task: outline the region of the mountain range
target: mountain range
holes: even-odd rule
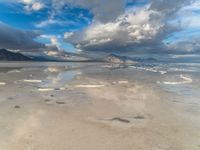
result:
[[[94,61],[96,60],[90,59],[89,58],[82,56],[77,55],[79,54],[67,53],[62,53],[64,54],[58,57],[54,56],[43,55],[41,56],[28,56],[23,54],[19,52],[14,52],[4,49],[0,49],[0,61],[46,61],[63,62],[87,62]]]
[[[138,62],[156,62],[156,59],[152,58],[140,59],[142,58],[134,58],[125,56],[121,56],[116,54],[109,54],[106,56],[102,58],[97,59],[95,58],[88,57],[82,54],[71,53],[67,52],[63,52],[61,53],[57,56],[51,56],[47,55],[39,56],[28,56],[23,54],[19,52],[14,52],[4,49],[0,49],[0,61],[45,61],[64,62],[103,62],[121,64],[134,64]]]
[[[15,53],[7,50],[5,49],[0,49],[0,61],[33,61],[33,59],[18,52]]]

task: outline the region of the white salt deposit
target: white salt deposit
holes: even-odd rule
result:
[[[14,70],[8,71],[8,73],[20,73],[21,71],[16,69]]]
[[[191,78],[183,76],[184,75],[180,75],[180,79],[181,78],[185,80],[185,83],[192,83],[193,81]]]
[[[160,71],[158,72],[162,74],[162,75],[167,73],[167,71]]]
[[[23,80],[24,82],[35,83],[41,83],[43,81],[41,80],[30,80],[27,79]]]
[[[112,68],[114,66],[110,65],[105,65],[101,67],[105,68]]]
[[[42,92],[55,91],[65,90],[67,88],[62,87],[60,88],[39,88],[38,91]]]
[[[166,82],[168,81],[163,82],[164,84],[171,85],[185,84],[188,84],[193,82],[193,80],[191,78],[187,77],[183,76],[185,75],[180,75],[180,78],[184,80],[185,81],[175,82]]]
[[[53,72],[51,73],[55,72],[59,72],[59,69],[55,67],[49,67],[44,71],[49,72]]]
[[[4,82],[0,82],[0,85],[6,85],[6,83]]]
[[[169,82],[165,81],[167,82],[163,82],[163,84],[170,85],[176,85],[184,83],[182,82]]]
[[[125,80],[123,81],[118,81],[118,84],[127,84],[129,82]]]
[[[55,89],[51,88],[39,88],[38,91],[42,92],[53,91]]]
[[[98,88],[106,86],[104,85],[77,85],[74,87],[81,88]]]

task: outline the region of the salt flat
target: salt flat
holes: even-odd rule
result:
[[[16,68],[10,67],[6,64],[1,64],[1,68],[6,68],[7,71],[0,72],[0,81],[7,84],[0,86],[0,149],[5,150],[85,150],[149,150],[200,150],[200,109],[199,92],[200,86],[199,72],[171,71],[164,67],[158,69],[152,68],[141,69],[136,66],[125,67],[107,68],[108,64],[92,63],[85,64],[71,63],[53,63],[42,65],[36,63],[28,64],[15,64]],[[176,82],[181,83],[176,85],[166,84],[163,82]],[[190,79],[194,82],[185,82],[181,84],[182,80]],[[159,73],[163,71],[167,72],[165,74]]]

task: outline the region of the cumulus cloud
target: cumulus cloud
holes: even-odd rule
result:
[[[153,52],[160,53],[169,51],[168,46],[162,41],[173,33],[181,30],[182,29],[179,23],[175,18],[176,18],[180,9],[186,5],[190,4],[191,0],[171,0],[167,1],[159,0],[151,0],[150,3],[145,6],[140,7],[127,10],[124,14],[119,15],[116,19],[105,22],[103,22],[100,20],[96,20],[87,28],[80,32],[76,32],[70,33],[66,32],[64,37],[67,42],[71,42],[75,47],[84,51],[90,51],[123,52],[131,51],[134,52]]]
[[[33,40],[40,35],[36,32],[32,31],[25,31],[17,29],[16,29],[1,22],[0,23],[0,48],[12,49],[16,50],[20,49],[21,50],[32,50],[42,48],[44,47],[44,45]]]
[[[129,12],[119,16],[118,18],[113,21],[105,23],[95,22],[90,26],[86,29],[80,33],[81,32],[69,33],[65,33],[66,40],[74,44],[77,48],[85,50],[102,51],[124,51],[132,49],[133,47],[137,47],[137,48],[141,45],[151,45],[160,42],[160,39],[157,39],[164,33],[168,32],[165,25],[162,21],[162,17],[158,11],[149,10],[149,7],[144,7],[136,11],[129,11]],[[157,20],[151,20],[151,16],[157,17]]]

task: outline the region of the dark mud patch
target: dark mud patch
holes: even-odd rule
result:
[[[125,123],[130,123],[130,120],[118,117],[115,117],[110,120],[112,121],[117,121]]]
[[[65,102],[57,101],[56,100],[56,104],[61,104],[59,105],[67,104]]]
[[[14,108],[17,109],[22,108],[18,105],[15,105]]]
[[[134,119],[145,119],[145,117],[143,116],[135,116]]]
[[[53,100],[49,99],[46,99],[43,101],[47,102],[51,102]]]

